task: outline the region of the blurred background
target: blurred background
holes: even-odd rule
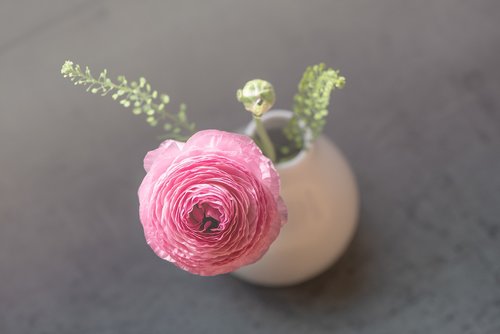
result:
[[[458,0],[216,1],[179,1],[1,0],[0,9],[0,333],[373,333],[500,333],[500,3],[496,0],[462,1]],[[346,154],[357,176],[362,198],[360,225],[354,240],[344,257],[326,273],[311,281],[292,288],[270,289],[251,286],[228,275],[206,278],[192,276],[157,258],[146,245],[139,220],[136,190],[144,175],[141,162],[145,153],[158,145],[158,131],[110,99],[91,95],[60,77],[60,67],[67,58],[98,71],[107,68],[111,78],[122,73],[133,79],[144,75],[154,87],[172,96],[171,108],[185,101],[189,116],[202,128],[233,130],[249,122],[249,116],[235,99],[235,91],[251,78],[263,78],[275,84],[278,108],[291,109],[293,95],[305,66],[321,62],[338,69],[348,78],[345,89],[334,93],[326,133]]]

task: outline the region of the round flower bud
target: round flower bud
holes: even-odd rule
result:
[[[251,112],[254,116],[259,117],[263,114],[267,112],[274,105],[275,99],[275,94],[273,86],[268,82],[264,80],[259,79],[255,79],[246,83],[243,89],[239,89],[237,92],[237,100],[243,103],[246,110]]]

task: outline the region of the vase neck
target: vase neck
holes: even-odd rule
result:
[[[286,110],[272,110],[262,116],[262,121],[265,127],[270,133],[271,139],[277,139],[273,137],[273,129],[275,134],[286,126],[291,118],[293,117],[293,112]],[[280,170],[291,168],[301,163],[310,152],[310,140],[307,140],[309,131],[306,131],[306,137],[304,141],[307,143],[306,148],[296,152],[296,153],[291,159],[275,163],[277,169]],[[254,122],[252,122],[245,128],[245,134],[252,137],[256,134],[256,126]],[[273,140],[273,143],[276,144],[277,142]],[[282,144],[286,144],[284,141]]]

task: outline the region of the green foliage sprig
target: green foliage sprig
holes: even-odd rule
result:
[[[313,66],[307,67],[298,86],[298,91],[294,98],[293,111],[294,115],[290,121],[284,129],[285,136],[299,149],[305,148],[304,133],[305,129],[310,129],[312,137],[311,140],[316,139],[321,133],[324,127],[328,113],[328,107],[330,100],[330,94],[334,88],[343,88],[346,81],[344,77],[339,75],[339,71],[334,70],[330,68],[325,69],[325,64],[321,63]]]
[[[169,103],[170,99],[168,95],[159,93],[155,90],[152,90],[151,85],[142,77],[137,81],[128,82],[125,76],[118,76],[115,83],[107,77],[107,70],[101,72],[97,79],[93,77],[89,68],[86,66],[84,72],[78,64],[74,65],[72,61],[66,61],[61,68],[61,74],[65,77],[69,78],[75,85],[82,85],[87,86],[87,91],[104,96],[110,93],[114,100],[118,100],[121,105],[127,108],[132,106],[132,112],[137,115],[144,114],[148,123],[152,126],[156,126],[161,123],[166,133],[162,138],[172,138],[178,140],[184,140],[197,130],[195,124],[188,121],[186,113],[186,108],[185,104],[181,104],[177,113],[173,113],[165,110],[165,106]]]

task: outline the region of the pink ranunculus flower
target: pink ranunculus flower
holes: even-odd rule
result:
[[[280,182],[279,177],[271,161],[263,155],[261,151],[249,137],[242,135],[215,130],[206,130],[195,133],[186,143],[169,140],[162,143],[159,148],[148,153],[144,160],[144,166],[147,173],[139,189],[140,216],[147,242],[158,256],[192,273],[202,275],[215,275],[234,271],[240,267],[258,261],[278,235],[281,227],[286,221],[286,208],[280,196]]]

